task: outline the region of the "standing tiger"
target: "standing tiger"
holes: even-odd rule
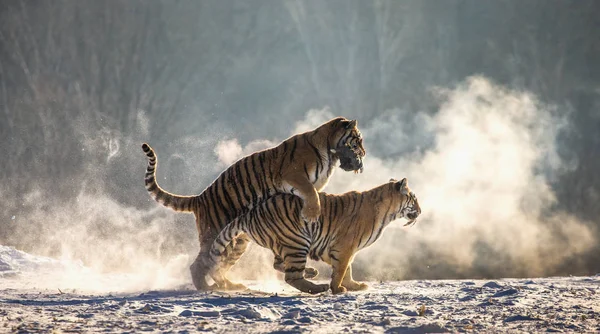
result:
[[[406,217],[409,221],[405,225],[414,224],[421,211],[418,201],[414,193],[409,189],[406,177],[400,181],[394,180],[364,192],[353,191],[340,195],[320,193],[321,215],[318,224],[302,224],[301,213],[301,201],[295,196],[284,194],[275,195],[236,219],[222,230],[214,242],[210,254],[211,267],[208,271],[220,289],[235,289],[223,277],[221,269],[231,243],[236,243],[240,235],[244,233],[259,245],[271,250],[275,256],[274,269],[285,273],[285,282],[302,291],[315,294],[326,291],[331,287],[333,294],[366,289],[367,285],[353,280],[351,264],[358,251],[371,245],[380,237],[385,227],[396,218]],[[316,276],[316,269],[306,267],[307,257],[316,260],[322,260],[333,267],[331,284],[315,284],[305,279]]]
[[[318,193],[327,183],[338,161],[343,170],[363,171],[362,160],[366,152],[362,143],[362,136],[357,127],[357,121],[339,117],[331,120],[310,131],[292,136],[275,147],[256,152],[240,159],[225,170],[201,194],[193,196],[178,196],[165,191],[157,184],[155,177],[157,158],[152,148],[144,143],[141,147],[149,159],[145,179],[146,189],[156,201],[176,211],[194,213],[201,247],[199,254],[190,267],[193,282],[198,291],[210,288],[205,281],[207,256],[214,239],[224,226],[263,200],[277,193],[290,193],[298,196],[302,200],[301,217],[308,222],[316,222],[321,212]],[[233,265],[246,250],[249,240],[242,235],[229,251],[228,261]]]

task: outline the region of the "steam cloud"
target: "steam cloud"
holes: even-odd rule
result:
[[[422,277],[536,276],[551,274],[568,261],[573,261],[596,243],[589,227],[568,214],[554,210],[555,198],[549,181],[571,166],[557,155],[556,139],[559,133],[568,130],[568,124],[554,113],[553,108],[543,104],[527,93],[508,90],[481,77],[473,77],[452,89],[439,89],[435,91],[440,107],[436,114],[391,109],[367,125],[359,122],[367,150],[364,173],[358,175],[337,170],[325,190],[330,193],[369,189],[393,178],[407,177],[410,185],[419,198],[423,213],[413,228],[402,228],[400,223],[392,223],[378,242],[358,255],[354,266],[356,278],[391,279]],[[81,261],[94,272],[103,273],[125,272],[134,275],[127,286],[93,286],[95,290],[140,290],[150,288],[170,288],[190,283],[188,267],[198,250],[197,236],[192,216],[173,213],[150,200],[143,187],[144,158],[138,146],[148,132],[148,123],[141,112],[138,116],[140,132],[130,138],[120,138],[118,133],[84,140],[85,149],[104,151],[104,163],[124,165],[124,184],[136,188],[135,193],[150,209],[130,206],[108,195],[102,184],[104,178],[113,176],[98,171],[95,165],[87,168],[88,180],[70,203],[56,203],[49,200],[51,190],[41,189],[28,195],[24,203],[10,207],[8,212],[18,212],[16,234],[11,240],[36,254],[53,256],[66,261]],[[262,138],[242,146],[236,138],[226,138],[215,144],[201,138],[189,138],[182,140],[180,153],[159,151],[158,179],[163,187],[176,193],[176,183],[199,182],[188,176],[172,179],[162,176],[174,173],[169,163],[173,157],[183,161],[180,171],[205,174],[202,183],[209,185],[206,175],[221,170],[246,154],[277,144],[282,138]],[[271,253],[254,245],[231,272],[234,279],[272,279],[278,276],[272,268]],[[310,129],[335,116],[330,109],[308,111],[304,121],[296,124],[290,135]],[[47,283],[49,287],[92,288],[69,271]]]
[[[400,229],[401,224],[392,225],[383,239],[358,257],[356,264],[363,276],[374,278],[389,277],[410,277],[537,276],[549,274],[566,261],[576,261],[577,256],[594,245],[593,234],[586,225],[565,213],[553,210],[556,199],[548,181],[571,166],[562,161],[557,153],[556,139],[559,132],[568,130],[565,120],[553,115],[553,109],[540,103],[530,94],[507,90],[481,77],[474,77],[452,90],[439,90],[437,94],[441,104],[439,112],[433,116],[418,114],[412,119],[398,118],[393,114],[362,129],[367,145],[379,146],[379,155],[370,155],[365,161],[365,173],[357,177],[339,173],[331,181],[328,190],[338,192],[355,188],[364,190],[386,181],[390,177],[398,178],[407,177],[411,187],[418,196],[423,212],[417,225],[409,229]],[[386,157],[382,152],[393,151],[396,145],[404,152],[399,156]],[[432,137],[431,146],[421,149],[419,139],[429,142]],[[372,138],[382,138],[383,133],[389,139],[372,142]],[[405,130],[416,135],[407,137]]]

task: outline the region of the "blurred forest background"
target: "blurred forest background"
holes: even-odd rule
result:
[[[528,0],[374,1],[351,0],[303,1],[258,0],[254,1],[66,0],[4,0],[0,5],[0,170],[0,243],[30,251],[47,240],[44,233],[60,224],[80,225],[65,213],[46,215],[52,207],[79,206],[81,191],[106,195],[121,206],[147,210],[157,206],[145,193],[142,180],[145,163],[139,144],[147,140],[157,149],[165,177],[159,179],[163,187],[179,194],[200,193],[221,170],[214,153],[215,143],[233,135],[243,143],[259,138],[282,139],[289,135],[290,125],[301,120],[309,109],[330,106],[334,114],[357,119],[363,126],[393,107],[414,112],[436,113],[430,88],[451,86],[472,75],[482,75],[504,86],[534,93],[543,102],[561,106],[574,130],[561,136],[559,153],[575,167],[552,181],[560,208],[594,225],[597,237],[600,217],[600,2],[591,0],[569,1]],[[175,216],[186,224],[166,223],[164,249],[196,251],[194,219]],[[110,238],[113,233],[132,234],[135,228],[108,224],[109,218],[94,220],[86,233],[96,238]],[[576,269],[559,269],[551,274],[600,272],[599,247],[595,247]],[[366,139],[371,153],[383,153],[377,142]],[[61,252],[58,243],[45,252],[50,255]],[[83,211],[81,219],[86,219],[95,212]]]

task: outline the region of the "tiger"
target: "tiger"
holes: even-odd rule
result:
[[[358,122],[341,117],[336,117],[322,124],[313,130],[291,136],[277,146],[253,153],[240,159],[225,170],[207,187],[199,195],[187,196],[176,195],[163,190],[156,181],[157,157],[153,149],[146,143],[141,145],[148,161],[145,177],[145,186],[151,197],[161,204],[178,212],[194,213],[200,244],[200,251],[190,268],[193,283],[197,290],[208,290],[212,287],[206,281],[206,261],[212,242],[221,229],[236,217],[245,212],[263,200],[278,193],[287,193],[295,195],[302,201],[301,216],[307,223],[315,222],[320,214],[320,199],[317,192],[326,186],[338,161],[343,171],[363,172],[363,159],[366,154],[361,133],[358,128]],[[232,265],[244,253],[248,245],[248,239],[242,236],[229,252]]]
[[[232,243],[236,243],[240,235],[245,235],[260,246],[270,249],[275,256],[273,268],[285,274],[285,281],[300,291],[313,294],[324,292],[331,288],[332,294],[368,289],[367,285],[353,280],[351,264],[357,252],[371,245],[377,241],[388,224],[398,218],[405,217],[408,221],[404,226],[414,225],[421,211],[417,197],[408,186],[408,182],[405,178],[400,181],[393,179],[386,183],[364,192],[353,191],[338,195],[319,193],[322,212],[318,223],[309,225],[302,224],[301,211],[302,203],[298,197],[287,194],[279,194],[271,197],[245,214],[236,218],[219,233],[211,248],[209,274],[220,289],[228,290],[236,289],[223,279],[222,266]],[[306,267],[307,258],[324,261],[333,268],[330,284],[315,284],[305,279],[315,277],[318,272],[315,268]]]

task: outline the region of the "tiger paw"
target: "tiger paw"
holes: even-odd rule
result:
[[[352,282],[348,284],[344,284],[344,287],[349,291],[359,291],[368,289],[368,285],[364,283]]]
[[[331,289],[333,294],[340,294],[348,292],[346,291],[348,290],[344,287],[343,286],[335,287],[332,286]]]
[[[317,284],[310,288],[307,292],[311,294],[316,294],[324,292],[328,290],[329,290],[329,284]]]
[[[314,268],[310,267],[306,267],[304,273],[304,278],[308,279],[312,279],[315,278],[318,274],[318,270]]]
[[[320,207],[319,205],[313,206],[307,205],[305,204],[302,209],[301,212],[301,216],[303,220],[307,223],[314,223],[318,222],[319,217],[321,213]]]
[[[234,283],[228,280],[225,280],[223,287],[224,289],[229,291],[246,290],[247,288],[246,286],[240,283]]]
[[[228,290],[233,291],[241,291],[249,289],[243,284],[239,283],[233,283],[233,284],[228,286]]]

